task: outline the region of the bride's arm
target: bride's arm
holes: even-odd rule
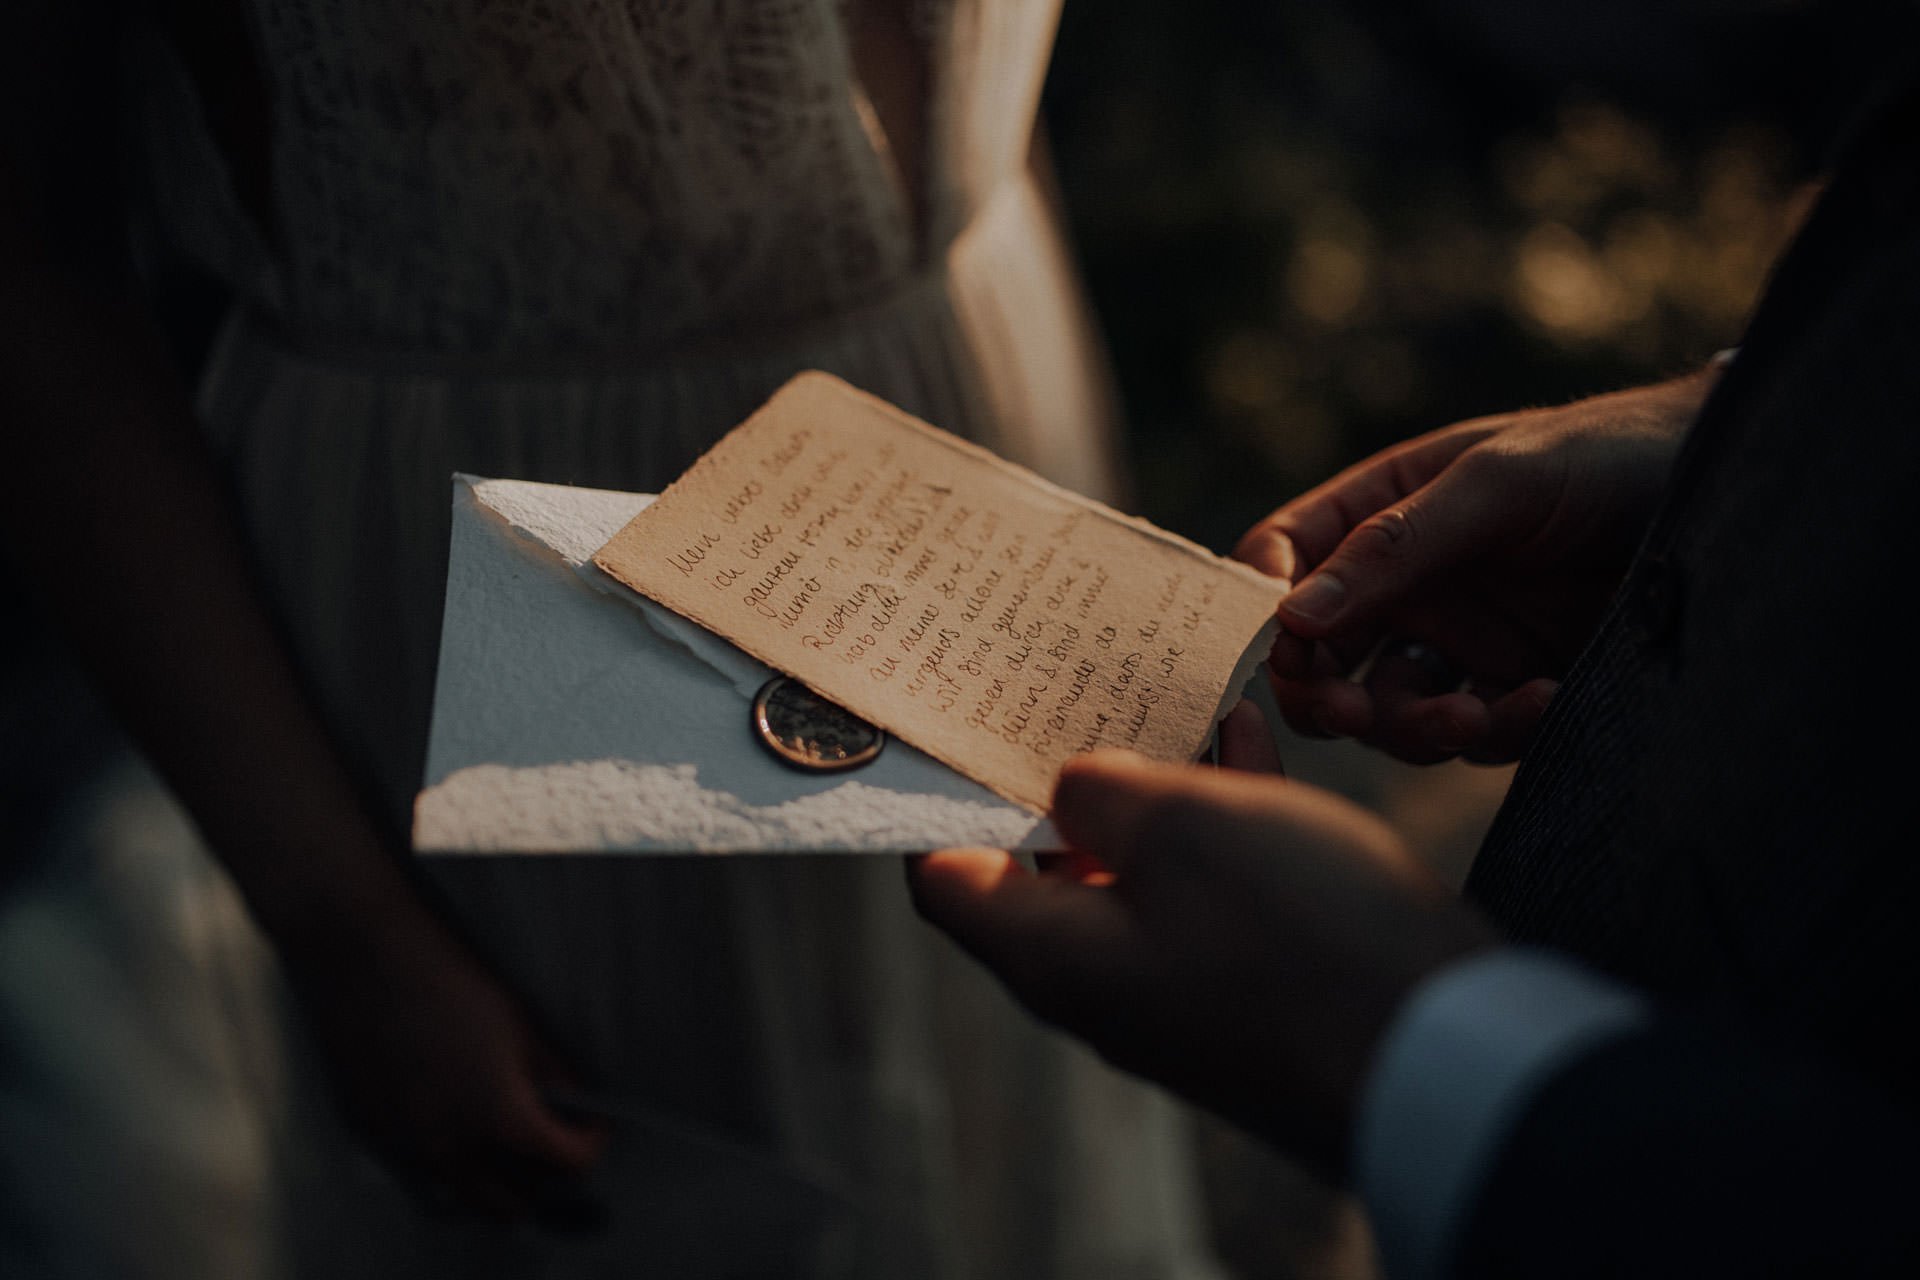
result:
[[[327,739],[255,589],[238,524],[151,317],[109,269],[114,243],[75,233],[98,214],[98,198],[63,199],[55,175],[62,155],[112,155],[108,141],[62,126],[99,108],[50,91],[42,102],[10,103],[0,130],[0,415],[13,482],[0,506],[0,542],[149,757],[188,809],[278,951],[356,1112],[396,1159],[463,1187],[476,1202],[508,1209],[516,1196],[508,1178],[460,1156],[479,1147],[563,1170],[584,1167],[597,1151],[595,1136],[561,1122],[539,1099],[538,1085],[552,1070],[519,1008],[424,906],[407,879],[397,844],[378,828]],[[43,62],[36,69],[0,66],[46,85],[57,83],[59,32],[14,43]]]

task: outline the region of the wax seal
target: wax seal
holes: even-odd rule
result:
[[[887,739],[884,731],[815,693],[797,680],[782,676],[770,680],[759,690],[753,702],[752,719],[759,738],[782,762],[807,771],[828,772],[856,768],[878,757]]]

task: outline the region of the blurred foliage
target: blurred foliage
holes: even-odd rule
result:
[[[1560,6],[1530,0],[1068,0],[1045,109],[1062,195],[1126,407],[1139,511],[1222,551],[1274,506],[1380,446],[1461,418],[1577,397],[1684,371],[1738,340],[1745,316],[1806,201],[1807,183],[1875,68],[1875,48],[1911,48],[1916,7],[1857,0],[1627,0]],[[1364,1228],[1350,1206],[1294,1167],[1220,1124],[1201,1125],[1202,1169],[1221,1258],[1233,1276],[1354,1280],[1374,1274]],[[1448,813],[1442,791],[1482,796],[1468,858],[1500,787],[1467,789],[1460,771],[1400,769],[1336,744],[1292,743],[1298,773],[1346,791],[1401,816]],[[1882,26],[1895,9],[1905,40]]]
[[[1379,446],[1463,417],[1572,398],[1685,370],[1738,339],[1743,320],[1801,207],[1804,183],[1845,104],[1847,85],[1829,85],[1842,6],[1719,6],[1550,6],[1552,21],[1517,22],[1496,0],[1461,5],[1253,3],[1248,0],[1106,0],[1067,5],[1046,107],[1064,200],[1125,400],[1143,513],[1221,550],[1269,508]]]

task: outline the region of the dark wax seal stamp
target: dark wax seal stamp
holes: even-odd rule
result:
[[[785,764],[808,771],[827,772],[852,769],[870,762],[879,755],[886,741],[885,732],[812,691],[796,680],[782,676],[772,679],[758,691],[753,703],[752,720],[761,742]]]

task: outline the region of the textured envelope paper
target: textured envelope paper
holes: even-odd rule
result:
[[[1268,645],[1282,584],[1145,523],[1061,489],[826,375],[798,376],[615,535],[594,558],[604,571],[1017,803],[1044,811],[1061,764],[1075,753],[1103,746],[1126,747],[1166,762],[1192,760]]]

